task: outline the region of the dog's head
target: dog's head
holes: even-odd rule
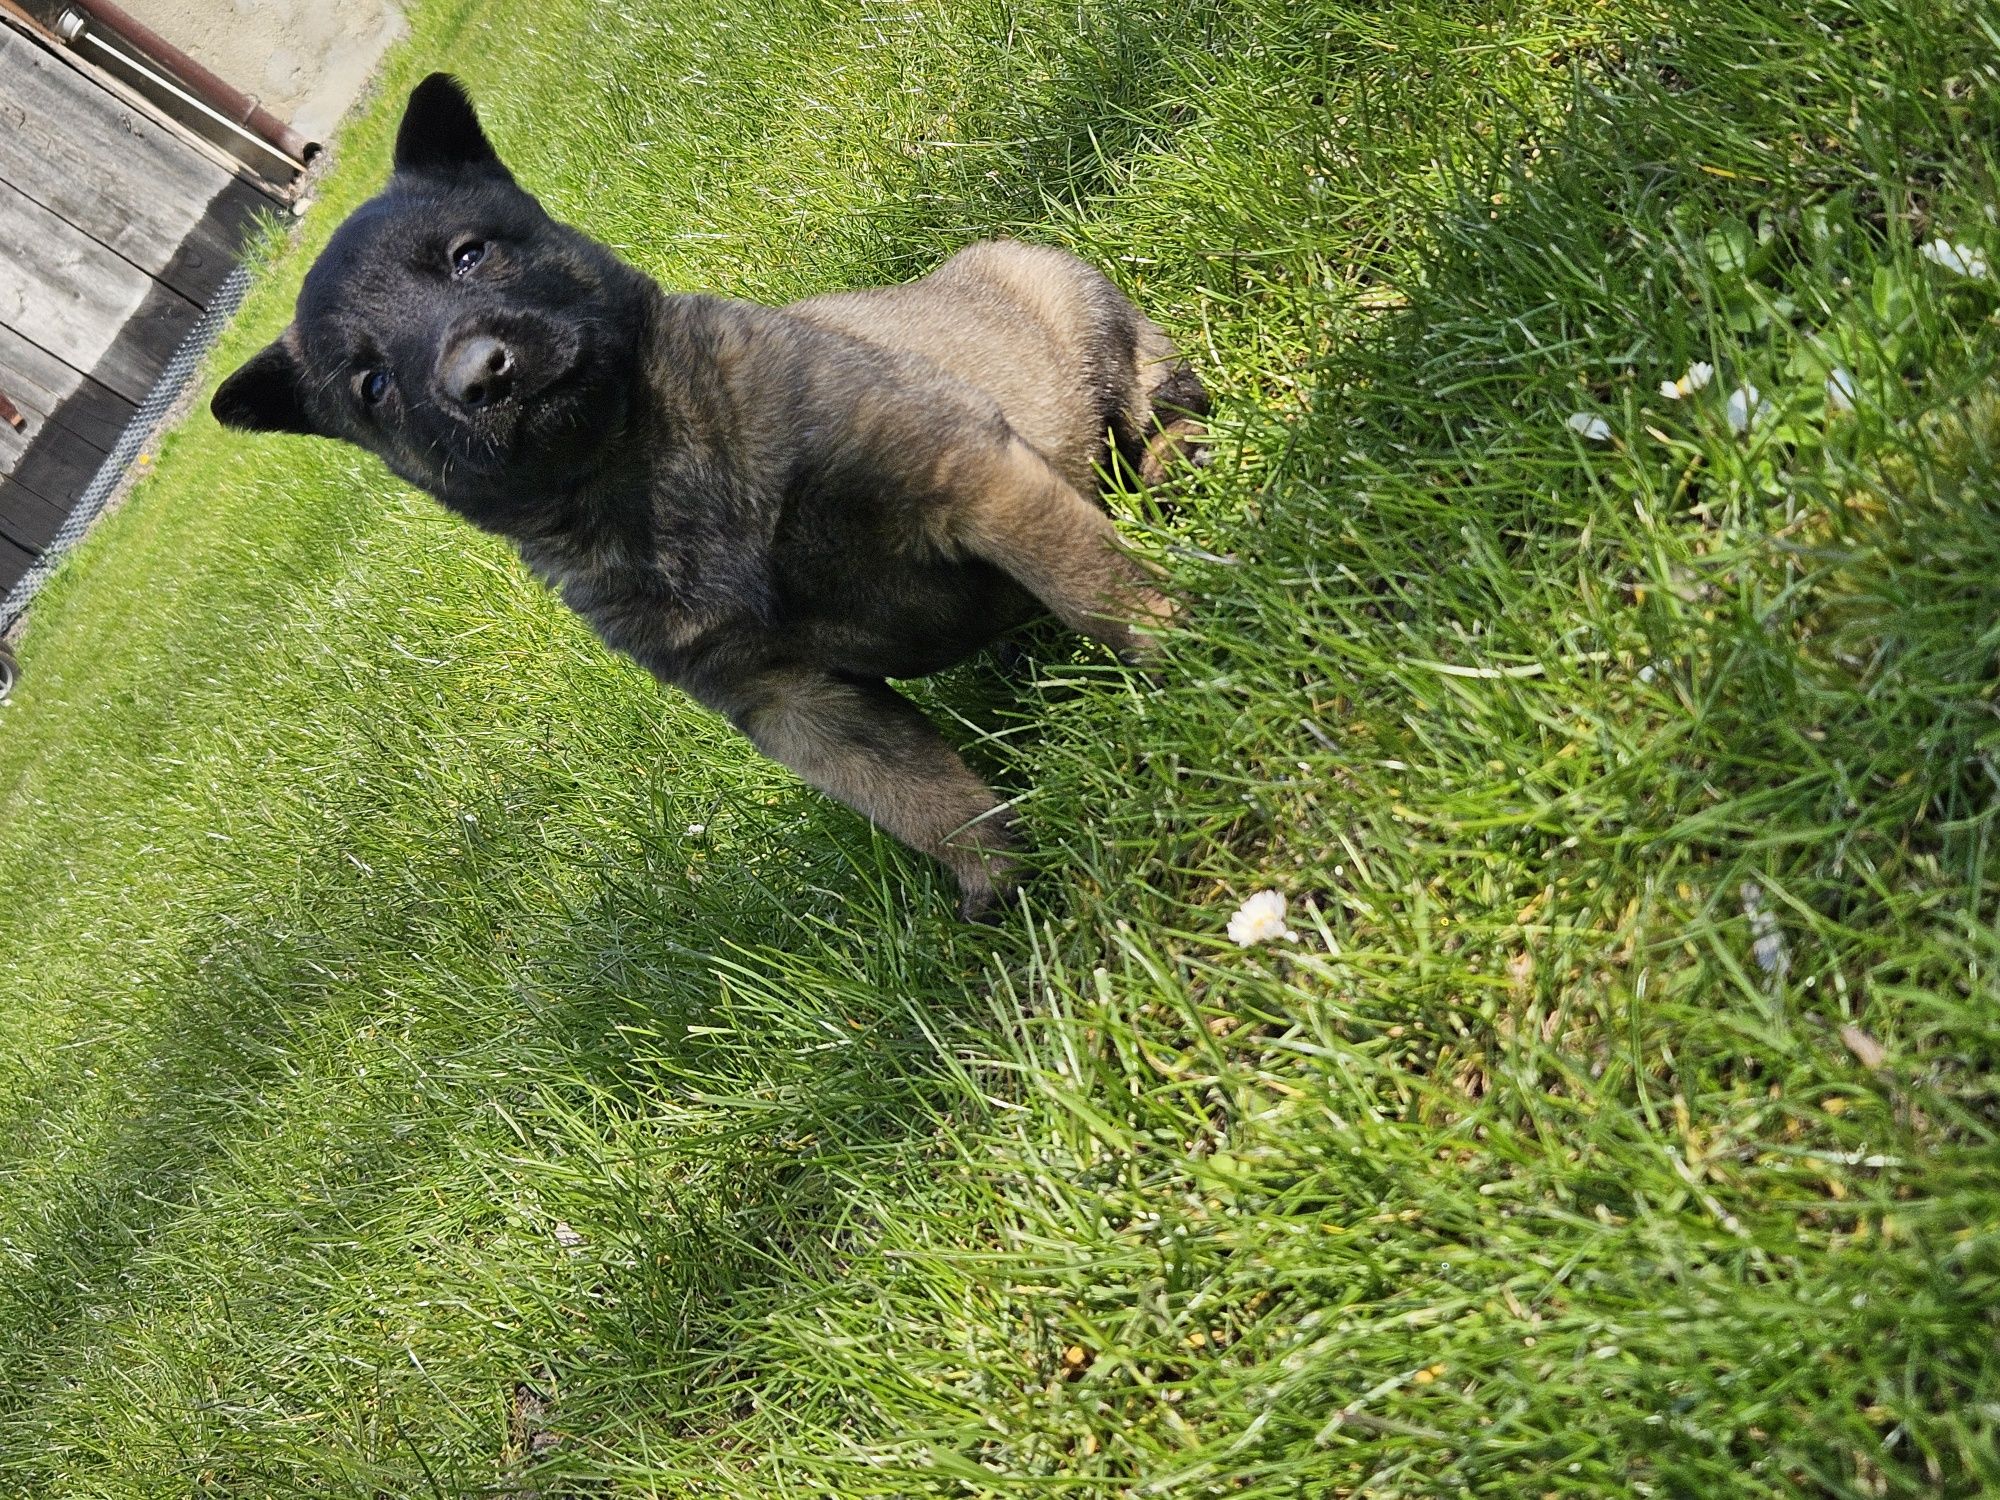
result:
[[[305,279],[293,321],[281,336],[223,382],[211,406],[225,426],[341,438],[377,454],[399,475],[484,524],[504,527],[510,512],[587,478],[625,417],[648,283],[599,244],[550,218],[500,162],[458,82],[435,73],[414,90],[401,123],[390,183],[342,223]]]

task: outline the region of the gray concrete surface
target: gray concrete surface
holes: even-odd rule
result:
[[[386,48],[404,32],[404,20],[396,0],[116,0],[120,7],[310,137],[323,140],[362,91]]]

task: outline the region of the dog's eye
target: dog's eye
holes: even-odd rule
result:
[[[453,248],[450,257],[453,276],[462,276],[468,273],[482,262],[487,252],[486,242],[473,240],[462,242]]]
[[[367,372],[363,375],[360,384],[360,392],[364,401],[371,406],[377,404],[386,396],[390,383],[390,375],[384,370],[376,369]]]

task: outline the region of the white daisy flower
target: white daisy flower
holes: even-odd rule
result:
[[[1918,253],[1923,259],[1961,276],[1972,279],[1983,279],[1989,275],[1989,263],[1984,253],[1973,247],[1952,242],[1939,238],[1922,245]]]
[[[1669,400],[1681,400],[1704,388],[1712,381],[1715,371],[1711,363],[1698,361],[1690,365],[1686,373],[1677,380],[1662,382],[1659,388],[1661,396]]]
[[[1855,409],[1856,388],[1852,374],[1843,367],[1834,366],[1826,379],[1825,386],[1829,408],[1836,413],[1848,413]]]
[[[1754,423],[1771,410],[1770,403],[1763,399],[1755,386],[1746,384],[1731,393],[1725,405],[1725,419],[1731,431],[1737,434],[1746,433]]]
[[[1588,440],[1595,442],[1608,442],[1612,436],[1612,428],[1602,417],[1591,413],[1579,411],[1567,418],[1566,426]]]
[[[1231,917],[1227,927],[1228,936],[1240,946],[1247,947],[1281,938],[1297,942],[1298,934],[1285,926],[1286,897],[1275,890],[1262,890],[1248,897]]]

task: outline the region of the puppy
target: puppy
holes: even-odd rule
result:
[[[912,284],[814,297],[781,309],[664,289],[576,230],[551,219],[500,162],[458,83],[435,74],[414,90],[401,123],[389,186],[341,224],[305,280],[292,324],[218,388],[212,410],[229,427],[337,438],[358,445],[474,524],[503,535],[608,644],[724,715],[768,755],[954,873],[966,918],[982,917],[1010,885],[1013,839],[1006,811],[918,710],[886,682],[940,671],[1044,611],[1134,661],[1173,612],[1144,568],[1125,553],[1100,501],[1101,475],[1117,466],[1153,483],[1176,453],[1198,446],[1207,394],[1162,332],[1097,271],[1061,251],[1007,242],[975,244]]]

